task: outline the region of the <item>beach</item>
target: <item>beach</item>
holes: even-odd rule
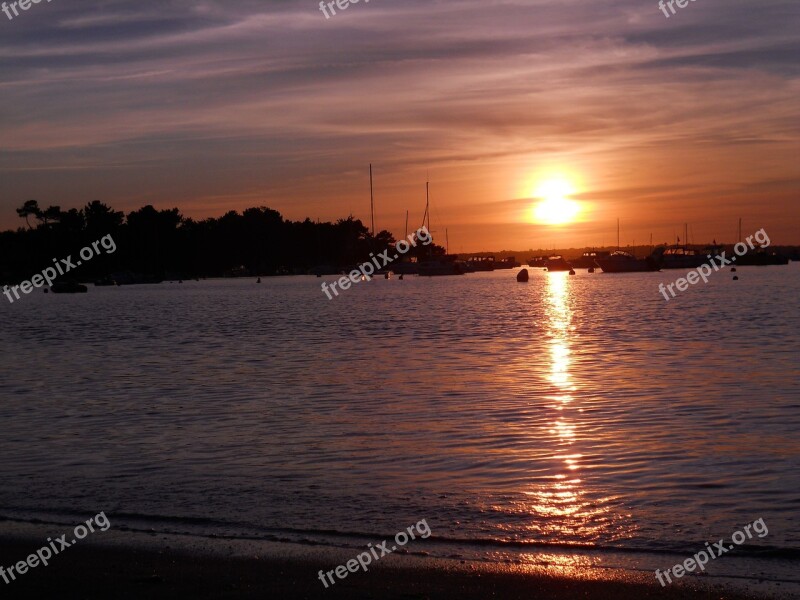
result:
[[[561,600],[636,600],[643,599],[722,600],[763,600],[793,597],[752,581],[746,586],[732,586],[724,582],[697,579],[663,588],[654,581],[652,573],[595,569],[567,573],[557,565],[530,570],[519,565],[507,565],[470,561],[432,559],[410,555],[389,557],[365,573],[357,572],[325,589],[317,574],[353,557],[353,552],[335,548],[292,544],[257,544],[232,540],[191,539],[129,532],[115,535],[106,543],[84,542],[55,557],[45,569],[40,566],[7,585],[0,582],[2,597],[25,600],[55,597],[73,599],[139,599],[296,598],[379,598],[389,600],[456,598],[463,600],[551,598]],[[39,548],[48,527],[25,525],[26,535],[0,536],[0,564],[9,565]],[[36,529],[41,536],[30,535]]]

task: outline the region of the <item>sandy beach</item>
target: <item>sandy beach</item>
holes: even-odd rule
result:
[[[695,580],[661,588],[648,572],[631,570],[542,568],[473,561],[435,559],[416,555],[393,555],[372,566],[367,573],[359,571],[325,588],[318,577],[319,570],[327,571],[353,557],[352,549],[167,535],[153,533],[111,531],[99,538],[87,539],[52,558],[48,567],[37,566],[8,584],[1,582],[3,597],[24,599],[45,598],[116,599],[308,598],[348,598],[417,599],[458,598],[464,600],[550,598],[568,600],[611,600],[677,598],[689,600],[762,600],[792,597],[758,584],[733,588],[720,579]],[[0,565],[11,566],[41,548],[43,540],[60,530],[51,526],[5,523],[0,538]]]

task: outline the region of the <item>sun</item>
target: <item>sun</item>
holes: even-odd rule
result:
[[[550,179],[543,182],[537,186],[534,196],[540,200],[532,209],[533,222],[550,225],[563,225],[573,222],[580,211],[580,205],[567,197],[575,193],[574,187],[566,179]]]

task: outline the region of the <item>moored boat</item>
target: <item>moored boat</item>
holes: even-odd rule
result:
[[[540,256],[530,258],[528,262],[528,266],[534,268],[544,268],[548,257]]]
[[[469,257],[466,262],[471,272],[478,272],[493,271],[495,268],[495,256],[487,256],[483,257]]]
[[[435,276],[458,275],[463,275],[466,271],[460,262],[456,261],[456,255],[447,255],[443,257],[433,257],[418,263],[418,276]]]
[[[522,265],[515,260],[517,259],[513,256],[511,256],[494,262],[494,268],[499,270],[504,269],[509,269],[516,268]]]
[[[419,257],[418,264],[418,276],[435,276],[464,275],[468,270],[468,266],[466,262],[458,260],[458,255],[452,254],[433,254],[431,247],[429,245],[427,257]],[[425,212],[423,216],[423,224],[427,221],[427,229],[430,233],[430,212],[429,189],[429,183],[426,181],[426,205]]]
[[[788,257],[773,252],[769,253],[762,249],[755,252],[747,253],[737,257],[737,265],[742,266],[765,266],[788,265],[790,261]]]
[[[677,244],[666,248],[661,246],[654,250],[653,255],[660,263],[661,269],[693,269],[710,262],[709,256],[714,257],[718,255],[723,248],[715,244],[708,246],[702,250],[695,249],[686,245],[681,246]]]
[[[545,263],[545,269],[549,272],[572,271],[572,265],[568,262],[560,255],[555,255],[550,257],[549,257]]]
[[[397,275],[411,275],[419,273],[419,263],[414,260],[403,260],[401,261],[394,262],[390,265],[389,269]]]
[[[608,251],[599,251],[591,250],[583,253],[581,257],[569,261],[574,269],[592,269],[597,266],[595,261],[599,258],[605,258],[612,254]]]
[[[640,259],[627,252],[621,251],[616,251],[607,257],[595,259],[597,264],[605,273],[641,272],[652,271],[659,271],[660,267],[656,258],[651,255],[644,259]]]

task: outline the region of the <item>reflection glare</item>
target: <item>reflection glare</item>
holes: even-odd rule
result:
[[[586,497],[582,481],[577,475],[580,471],[583,455],[572,448],[579,440],[579,424],[574,420],[581,412],[572,407],[578,388],[572,377],[572,314],[569,302],[571,281],[566,273],[548,273],[546,277],[545,314],[545,332],[548,338],[549,356],[549,368],[545,379],[551,387],[548,394],[555,417],[546,428],[544,433],[549,447],[553,448],[554,471],[547,484],[540,484],[526,493],[530,500],[526,507],[532,517],[528,530],[537,538],[558,543],[565,543],[578,537],[589,544],[607,524],[608,516],[604,503]]]

